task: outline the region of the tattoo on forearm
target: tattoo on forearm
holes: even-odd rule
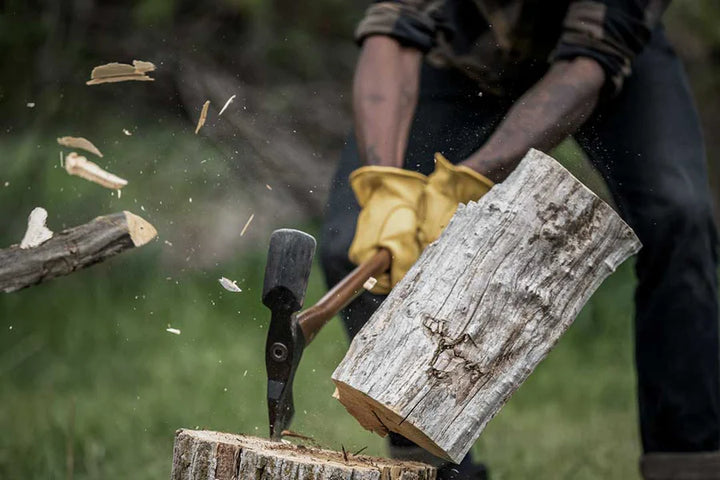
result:
[[[402,86],[400,94],[400,108],[405,109],[414,103],[413,101],[417,94],[415,90],[412,90]]]
[[[386,101],[386,99],[385,95],[376,93],[370,93],[364,96],[365,100],[373,104],[377,104],[382,103]]]
[[[379,156],[376,152],[374,144],[369,146],[365,148],[365,154],[364,163],[367,165],[378,165],[382,162]]]

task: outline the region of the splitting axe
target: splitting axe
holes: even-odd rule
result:
[[[364,291],[363,284],[371,277],[380,275],[390,269],[391,255],[387,249],[380,249],[375,256],[360,265],[329,291],[313,306],[301,312],[303,305],[316,244],[314,237],[298,230],[281,229],[273,232],[270,239],[262,296],[262,301],[271,311],[271,319],[268,331],[265,356],[268,381],[267,388],[267,397],[271,440],[278,440],[291,421],[294,411],[292,388],[295,374],[304,349],[315,337],[322,327],[344,307]]]

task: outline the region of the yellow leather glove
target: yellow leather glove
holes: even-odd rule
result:
[[[419,223],[418,238],[422,249],[438,238],[451,219],[457,209],[459,203],[465,203],[478,200],[491,189],[494,183],[486,177],[466,166],[456,166],[451,163],[440,153],[435,153],[435,170],[428,178],[427,185],[419,201],[418,207]]]
[[[392,255],[390,272],[380,276],[372,292],[378,294],[386,294],[401,279],[417,259],[421,251],[417,238],[417,215],[416,210],[419,198],[427,182],[427,177],[419,173],[398,168],[381,166],[366,166],[355,170],[350,176],[350,182],[359,204],[362,208],[358,218],[356,232],[348,254],[350,260],[358,265],[372,257],[380,247],[388,248]]]

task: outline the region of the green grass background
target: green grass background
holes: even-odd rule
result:
[[[260,251],[225,269],[184,275],[167,280],[159,268],[147,268],[157,254],[152,247],[69,277],[7,296],[0,303],[0,405],[0,421],[6,434],[0,437],[0,478],[65,478],[70,455],[75,478],[168,478],[174,430],[181,427],[202,428],[266,436],[267,424],[264,397],[264,344],[268,315],[258,298],[264,260]],[[630,339],[631,271],[624,267],[603,285],[561,342],[487,428],[476,448],[477,454],[491,465],[495,478],[635,478],[637,447]],[[296,417],[292,427],[330,448],[356,450],[368,445],[368,453],[383,455],[383,440],[363,430],[331,396],[333,389],[330,374],[346,350],[346,340],[338,322],[333,320],[304,355],[295,383]],[[232,294],[221,289],[215,279],[231,271],[241,278],[242,293]],[[316,267],[307,298],[319,298],[322,282]],[[165,332],[169,324],[183,332],[178,336]]]
[[[214,203],[242,200],[225,194],[233,188],[227,168],[215,150],[190,132],[192,127],[178,121],[135,128],[133,137],[125,137],[120,130],[132,122],[121,115],[107,119],[88,137],[104,139],[102,165],[132,180],[120,199],[106,190],[65,174],[59,167],[58,149],[53,137],[90,127],[77,117],[61,129],[0,137],[0,149],[8,160],[0,177],[0,211],[7,226],[0,234],[3,246],[20,240],[29,206],[46,205],[54,229],[84,222],[101,213],[129,209],[151,220],[160,230],[160,240],[73,275],[0,297],[0,478],[153,479],[169,477],[174,433],[177,428],[202,428],[266,436],[268,427],[265,400],[264,344],[269,315],[259,300],[267,243],[240,239],[235,258],[197,269],[164,261],[169,235],[203,215],[212,215]],[[495,479],[630,479],[637,478],[638,441],[632,358],[632,265],[629,261],[605,282],[558,345],[487,428],[474,448],[477,457],[488,463]],[[340,323],[334,319],[305,353],[295,383],[296,414],[293,429],[311,436],[328,448],[384,454],[384,440],[363,430],[332,396],[331,374],[348,346]],[[568,144],[560,154],[590,185],[595,181]],[[314,267],[307,303],[319,298],[324,288],[318,266]],[[238,280],[243,293],[227,293],[216,281],[222,275]],[[181,330],[181,336],[167,333],[168,325]],[[247,216],[242,209],[238,214],[243,224]],[[175,182],[163,174],[174,171]],[[303,226],[313,232],[317,224]]]

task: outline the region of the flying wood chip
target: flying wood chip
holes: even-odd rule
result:
[[[76,148],[84,150],[94,154],[95,155],[102,158],[103,154],[99,150],[93,143],[86,139],[82,137],[73,137],[67,136],[57,138],[57,141],[60,145],[72,148]]]
[[[248,228],[250,224],[254,218],[254,212],[249,218],[243,228],[240,234],[240,236],[243,236]]]
[[[198,122],[196,128],[195,133],[196,135],[205,123],[207,116],[208,110],[210,103],[208,99],[203,105]]]
[[[369,277],[363,285],[363,288],[368,291],[373,289],[377,283],[377,279],[374,277]]]
[[[231,292],[238,293],[242,292],[242,291],[237,285],[236,281],[233,281],[225,277],[221,277],[218,282],[227,290]]]
[[[96,164],[90,161],[74,152],[71,152],[65,159],[65,169],[71,175],[76,175],[103,186],[115,190],[124,187],[128,182],[121,178],[104,170]]]
[[[22,249],[35,248],[51,238],[52,238],[53,232],[46,227],[46,222],[48,214],[44,208],[40,207],[36,207],[31,212],[28,219],[28,226],[25,234],[21,242],[20,247]]]
[[[218,115],[219,116],[221,116],[229,105],[232,103],[236,96],[237,95],[232,95],[226,102],[220,111]]]
[[[94,85],[104,83],[109,83],[134,80],[137,81],[154,81],[154,78],[148,76],[145,74],[155,70],[155,65],[150,62],[133,60],[133,65],[119,63],[115,62],[95,67],[91,73],[91,79],[85,83],[88,85]]]

